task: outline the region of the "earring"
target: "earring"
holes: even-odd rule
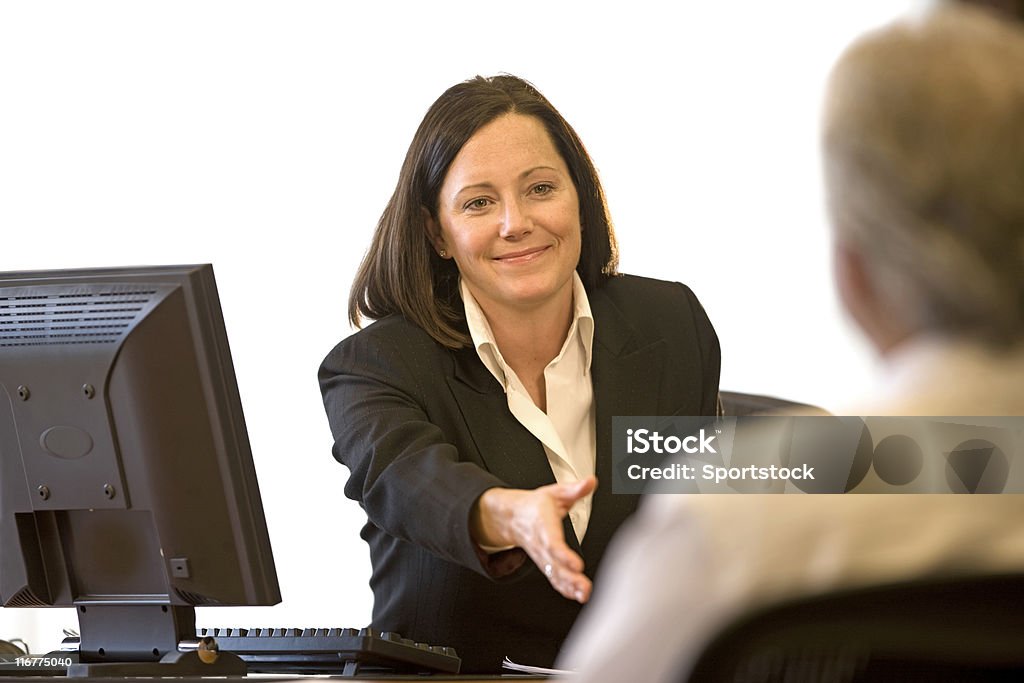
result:
[[[440,257],[445,258],[447,257],[447,252],[445,249],[441,249],[439,253]]]

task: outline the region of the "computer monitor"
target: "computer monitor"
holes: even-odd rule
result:
[[[4,607],[73,606],[78,613],[81,637],[75,675],[172,675],[170,665],[216,675],[236,673],[241,661],[227,654],[210,666],[179,650],[179,642],[195,639],[195,605],[272,605],[281,601],[277,577],[212,266],[211,265],[0,273],[0,598]]]

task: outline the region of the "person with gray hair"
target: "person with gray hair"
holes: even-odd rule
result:
[[[988,11],[967,7],[944,7],[866,35],[845,52],[831,74],[824,112],[822,147],[829,212],[833,228],[835,278],[842,302],[889,367],[886,383],[848,415],[1024,415],[1024,144],[1024,25],[1002,20]],[[593,597],[562,651],[558,664],[589,682],[685,680],[703,649],[719,631],[744,614],[799,598],[920,579],[1024,571],[1023,496],[887,495],[662,495],[651,495],[609,549],[609,564],[595,582]]]
[[[834,69],[826,102],[823,141],[828,206],[834,229],[837,284],[845,306],[883,355],[921,333],[963,339],[1002,349],[1018,345],[1024,333],[1024,114],[1024,44],[1021,26],[1000,22],[980,11],[946,10],[919,24],[904,23],[855,44]]]

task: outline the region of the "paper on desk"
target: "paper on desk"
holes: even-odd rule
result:
[[[502,663],[502,668],[525,673],[539,675],[576,675],[575,671],[525,665],[512,662],[507,656]]]

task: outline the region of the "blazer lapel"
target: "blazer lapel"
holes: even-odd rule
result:
[[[596,473],[600,483],[594,495],[590,521],[581,550],[568,517],[564,520],[563,527],[567,543],[586,558],[599,559],[616,527],[637,507],[638,495],[612,494],[612,417],[619,415],[658,415],[667,342],[662,339],[646,343],[599,287],[589,295],[595,322],[595,334],[591,367],[596,411]],[[481,362],[473,347],[454,352],[455,372],[449,383],[480,456],[487,469],[512,487],[530,489],[556,482],[541,443],[510,414],[502,387]]]
[[[510,488],[534,488],[556,482],[542,445],[509,411],[506,396],[501,386],[482,363],[473,348],[464,348],[453,353],[455,360],[455,374],[448,381],[477,450],[488,471],[504,481]]]
[[[479,454],[487,470],[513,488],[533,489],[556,482],[542,444],[509,411],[506,396],[501,386],[482,363],[472,347],[454,352],[456,364],[454,377],[448,380]],[[563,532],[567,543],[575,552],[583,553],[570,521],[567,516],[563,521]]]
[[[663,338],[649,342],[641,337],[600,288],[590,295],[595,324],[595,336],[592,363],[592,375],[596,413],[596,469],[599,485],[594,495],[591,518],[583,545],[586,555],[595,560],[601,556],[611,536],[623,519],[634,511],[638,503],[638,495],[612,494],[612,416],[658,415],[667,343]]]

